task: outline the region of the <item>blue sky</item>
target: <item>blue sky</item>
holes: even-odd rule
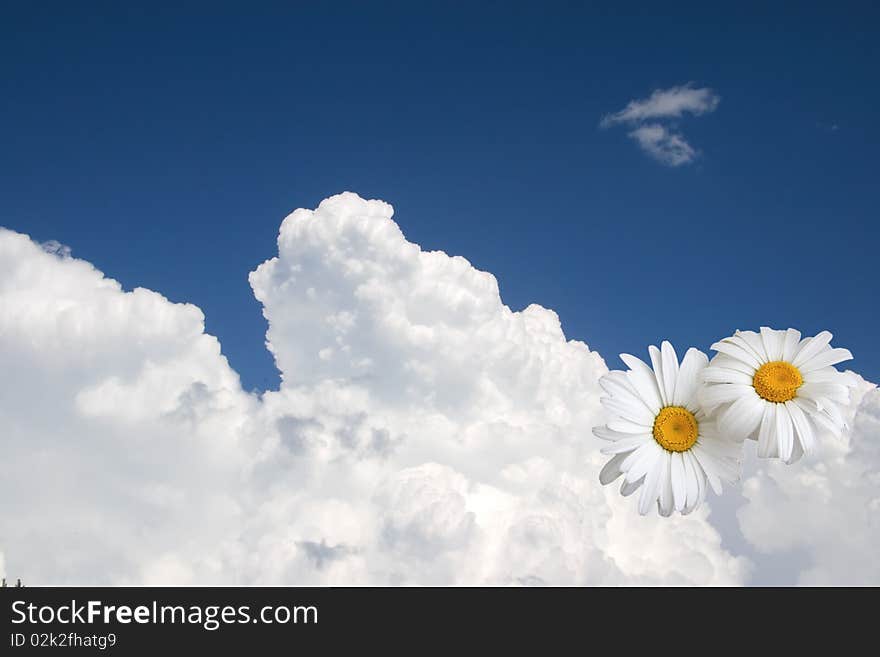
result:
[[[58,2],[6,8],[0,26],[0,223],[40,240],[57,239],[128,287],[143,286],[200,306],[246,388],[274,388],[278,378],[262,340],[266,326],[247,281],[247,273],[274,253],[278,224],[287,213],[345,189],[391,202],[406,237],[424,247],[461,255],[498,277],[504,301],[516,310],[535,302],[558,311],[568,337],[586,341],[615,367],[620,350],[643,354],[646,344],[666,339],[703,348],[737,328],[797,326],[808,335],[827,327],[856,357],[851,366],[873,381],[880,379],[876,304],[878,101],[878,10],[867,4],[836,3],[823,9],[769,9],[757,4],[616,11],[613,4],[540,3],[433,6],[386,2],[321,9],[284,3],[239,7],[94,4],[88,12]],[[599,129],[600,118],[653,91],[690,82],[712,88],[722,99],[715,112],[680,120],[679,128],[701,155],[687,166],[667,167],[641,152],[622,126]]]

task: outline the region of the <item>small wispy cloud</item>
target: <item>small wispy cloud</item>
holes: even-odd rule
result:
[[[657,160],[670,166],[679,166],[692,161],[697,157],[698,153],[684,138],[681,134],[674,132],[659,124],[645,124],[630,132],[629,136],[637,142],[641,148]]]
[[[624,109],[618,112],[604,116],[601,123],[602,127],[606,127],[620,123],[628,123],[661,118],[678,118],[687,112],[697,116],[714,111],[720,102],[720,97],[707,87],[695,88],[689,84],[665,89],[655,90],[648,98],[630,101]]]
[[[628,124],[636,127],[628,133],[644,151],[661,163],[674,167],[689,163],[696,159],[699,153],[685,138],[679,131],[670,128],[658,121],[679,119],[686,114],[698,116],[714,111],[720,102],[720,97],[711,89],[706,87],[697,88],[690,84],[655,90],[648,98],[631,100],[622,110],[604,116],[599,123],[603,129],[620,124]]]

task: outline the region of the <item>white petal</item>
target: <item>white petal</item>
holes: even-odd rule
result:
[[[738,338],[742,341],[758,360],[761,364],[770,361],[766,352],[760,335],[753,331],[737,331],[732,339],[735,340]]]
[[[707,483],[707,478],[705,472],[702,467],[699,460],[693,451],[689,451],[688,454],[690,457],[695,471],[698,488],[698,496],[695,508],[705,500],[708,488]]]
[[[783,350],[784,332],[775,330],[768,327],[761,327],[760,332],[761,338],[768,361],[777,361],[781,359]]]
[[[620,493],[625,497],[629,496],[639,488],[644,482],[644,478],[634,482],[630,482],[624,479],[621,486]]]
[[[661,462],[660,495],[658,501],[658,510],[661,516],[666,517],[670,516],[674,507],[671,479],[671,453],[664,450]]]
[[[710,455],[698,444],[693,447],[691,451],[697,459],[706,475],[709,483],[716,495],[720,495],[722,491],[722,485],[718,470],[716,467],[716,460]]]
[[[709,426],[704,424],[700,430],[701,434],[698,440],[697,444],[703,447],[708,454],[719,460],[738,461],[742,459],[743,446],[742,442],[726,438],[717,433],[709,433],[704,430],[704,426]]]
[[[650,345],[648,349],[654,373],[655,379],[661,398],[662,406],[668,406],[671,396],[667,396],[662,369],[662,355],[655,345]]]
[[[836,423],[824,412],[817,410],[814,403],[804,399],[798,398],[794,398],[793,403],[800,408],[811,421],[820,428],[827,431],[837,438],[840,438],[842,434],[842,427]]]
[[[691,347],[685,354],[675,382],[673,397],[673,404],[696,410],[697,403],[696,394],[700,384],[702,373],[708,365],[708,358],[703,352]]]
[[[831,420],[843,428],[847,428],[847,423],[841,411],[840,407],[836,404],[826,402],[823,407],[824,412],[831,418]]]
[[[801,338],[801,333],[795,329],[789,328],[785,333],[781,360],[785,362],[791,363],[797,353]]]
[[[679,511],[683,510],[686,502],[686,489],[684,463],[680,453],[675,452],[670,454],[671,458],[671,477],[672,487],[675,509]]]
[[[631,388],[623,372],[618,370],[611,370],[599,378],[598,383],[608,395],[613,397],[618,390],[623,389],[624,392]],[[623,380],[619,378],[623,376]]]
[[[858,379],[854,373],[850,372],[840,372],[835,367],[829,366],[807,372],[802,372],[804,381],[810,383],[834,383],[850,387],[854,387],[858,385]]]
[[[804,453],[801,443],[798,439],[793,440],[792,453],[788,464],[792,464],[798,461],[803,457]]]
[[[663,470],[665,463],[664,459],[658,458],[652,465],[645,477],[645,483],[640,496],[639,505],[639,513],[644,516],[651,507],[655,505],[658,499],[660,486],[661,475],[666,474]]]
[[[840,348],[826,349],[804,363],[800,368],[802,373],[809,372],[845,361],[854,358],[848,349]]]
[[[698,478],[702,473],[698,471],[696,465],[690,452],[681,452],[685,470],[686,495],[685,510],[687,514],[695,509],[700,502],[699,495],[699,487]]]
[[[616,455],[609,460],[599,473],[599,479],[601,484],[606,485],[612,482],[619,477],[622,473],[619,466],[626,457],[626,453]]]
[[[727,340],[713,344],[711,348],[714,350],[727,355],[734,359],[742,362],[757,370],[761,364],[755,356],[749,351],[735,343],[729,342],[729,337]]]
[[[653,426],[655,417],[648,409],[645,405],[640,402],[626,400],[622,398],[602,397],[600,400],[604,408],[623,419],[640,425]]]
[[[655,441],[651,440],[642,445],[632,453],[622,462],[621,467],[625,474],[626,480],[632,482],[644,477],[658,458],[659,452],[663,451],[661,447]]]
[[[763,409],[763,402],[752,389],[751,394],[745,394],[737,399],[722,415],[719,422],[721,430],[731,438],[737,440],[743,440],[751,437],[758,427],[762,417]]]
[[[593,427],[592,431],[593,435],[602,440],[614,442],[623,439],[632,438],[634,434],[618,432],[611,429],[604,425]]]
[[[825,427],[830,423],[834,428],[831,432],[840,437],[845,429],[847,429],[847,423],[840,409],[836,403],[824,398],[820,398],[813,400],[798,396],[795,400],[808,417]]]
[[[799,367],[804,363],[808,361],[823,350],[829,343],[833,337],[831,333],[827,331],[823,331],[812,338],[808,338],[801,342],[801,347],[797,354],[792,362],[794,366]]]
[[[611,398],[619,398],[629,403],[647,407],[647,406],[633,386],[625,372],[616,370],[607,373],[599,378],[599,384]]]
[[[776,404],[766,404],[764,407],[762,421],[759,429],[757,453],[758,457],[763,458],[771,458],[776,452]]]
[[[653,423],[650,425],[644,425],[635,423],[620,419],[614,419],[608,422],[607,426],[614,431],[624,433],[638,434],[649,433],[653,430]]]
[[[715,383],[736,383],[740,384],[751,385],[753,380],[753,374],[748,374],[735,370],[717,366],[709,366],[702,371],[703,381],[708,384]]]
[[[753,396],[755,393],[751,385],[739,384],[711,384],[705,386],[700,392],[700,399],[703,405],[711,409],[725,403],[733,402],[745,396]]]
[[[815,445],[815,440],[812,428],[807,418],[799,406],[790,401],[785,403],[787,409],[792,420],[794,428],[796,432],[798,440],[804,452],[809,455],[813,453]]]
[[[669,404],[674,404],[674,392],[679,370],[679,362],[675,351],[670,342],[664,340],[661,344],[662,371],[664,388],[666,393],[666,399]]]
[[[631,434],[628,438],[617,440],[602,447],[600,451],[605,455],[624,453],[629,453],[635,451],[647,442],[656,442],[651,434],[643,434],[639,435]]]
[[[626,375],[642,399],[653,413],[658,413],[663,404],[662,403],[659,391],[654,374],[650,367],[639,359],[628,354],[620,354],[620,359],[631,369]]]
[[[782,404],[778,404],[776,410],[776,427],[777,439],[779,450],[779,457],[786,463],[790,462],[793,445],[793,428],[791,418],[786,407]]]
[[[712,366],[735,370],[743,373],[752,378],[758,369],[743,361],[723,353],[719,353],[714,356],[710,362]]]
[[[849,404],[849,389],[844,385],[832,383],[810,382],[806,382],[799,387],[797,391],[797,396],[818,401],[823,398],[831,400],[844,405]]]

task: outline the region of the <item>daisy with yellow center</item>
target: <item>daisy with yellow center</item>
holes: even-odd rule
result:
[[[750,438],[758,441],[758,456],[763,457],[778,457],[789,464],[815,449],[817,431],[826,429],[839,437],[846,426],[840,406],[848,404],[851,378],[832,366],[853,357],[847,349],[829,347],[832,334],[826,331],[804,340],[795,329],[778,330],[762,327],[759,334],[752,331],[738,331],[732,336],[711,346],[717,353],[703,373],[704,385],[699,396],[706,409],[716,415],[720,430],[738,441]]]
[[[741,445],[721,437],[698,403],[697,394],[709,358],[697,349],[689,349],[680,365],[671,343],[663,341],[661,348],[648,347],[652,366],[633,356],[621,353],[621,358],[630,369],[626,371],[611,371],[600,379],[600,384],[608,395],[600,401],[613,418],[606,425],[593,428],[593,433],[608,444],[601,450],[612,457],[599,474],[601,484],[608,484],[623,475],[621,493],[626,497],[640,488],[639,512],[644,515],[655,505],[662,516],[669,516],[675,509],[684,514],[692,512],[704,500],[709,486],[720,495],[722,480],[732,482],[738,478]]]

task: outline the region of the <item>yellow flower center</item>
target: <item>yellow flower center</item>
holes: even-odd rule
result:
[[[770,402],[783,403],[795,398],[798,389],[803,383],[803,378],[798,368],[789,363],[782,361],[774,361],[762,365],[755,374],[753,378],[753,386],[760,397]]]
[[[694,415],[685,408],[678,406],[668,406],[661,409],[654,422],[653,429],[653,435],[657,443],[665,449],[674,452],[683,452],[688,450],[696,443],[698,436],[698,424]]]

